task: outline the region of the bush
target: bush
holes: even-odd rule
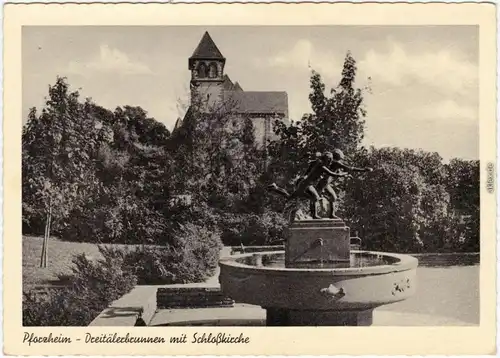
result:
[[[209,207],[206,203],[199,201],[194,201],[190,204],[178,202],[174,205],[165,208],[165,210],[163,214],[165,218],[168,218],[165,233],[171,233],[171,235],[162,237],[161,243],[164,244],[175,242],[175,237],[180,230],[182,232],[183,226],[191,224],[199,227],[203,227],[207,230],[215,232],[218,230],[218,224],[220,220],[219,216],[213,208]]]
[[[142,201],[126,192],[116,192],[111,195],[94,200],[89,200],[84,205],[73,210],[65,223],[58,232],[60,236],[69,241],[103,243],[138,244],[154,243],[160,240],[165,230],[165,221],[161,214],[151,209]]]
[[[87,259],[83,254],[75,257],[73,261],[74,265],[73,274],[61,276],[68,287],[42,292],[33,290],[23,293],[23,326],[87,326],[102,311],[109,306],[112,302],[130,291],[137,284],[137,278],[125,264],[125,253],[117,249],[112,249],[104,247],[99,248],[104,258],[94,262]]]
[[[226,214],[223,218],[221,225],[223,243],[228,246],[234,246],[242,244],[246,246],[259,245],[267,245],[274,244],[284,239],[284,231],[288,224],[284,216],[273,211],[265,211],[262,215],[250,214]]]
[[[173,241],[171,245],[162,247],[156,246],[144,246],[127,254],[125,260],[138,278],[138,284],[170,284],[196,282],[202,282],[213,275],[218,265],[219,255],[222,246],[219,233],[198,225],[188,224],[182,226],[172,234]]]

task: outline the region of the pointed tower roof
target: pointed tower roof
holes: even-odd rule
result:
[[[189,65],[191,66],[193,60],[197,59],[199,60],[201,59],[206,60],[215,59],[225,61],[225,59],[219,50],[210,36],[208,32],[205,32],[200,42],[189,59]]]

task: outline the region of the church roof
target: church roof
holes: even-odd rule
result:
[[[243,90],[238,82],[235,82],[233,88],[234,91],[243,91]]]
[[[210,59],[214,59],[225,60],[225,59],[219,50],[210,36],[208,32],[205,32],[200,42],[194,51],[190,58],[190,62],[194,59],[203,59],[207,60]]]
[[[286,92],[254,91],[236,91],[225,91],[224,96],[227,100],[234,101],[235,109],[236,113],[249,114],[281,114],[288,115],[288,98]]]
[[[222,87],[224,91],[243,91],[241,87],[238,83],[238,82],[233,83],[227,74],[225,74],[223,78]]]

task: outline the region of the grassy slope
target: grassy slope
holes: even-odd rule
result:
[[[23,287],[47,283],[53,280],[57,280],[57,274],[62,273],[71,273],[71,263],[74,255],[84,253],[94,258],[101,258],[97,245],[86,243],[65,242],[54,238],[50,239],[48,245],[48,268],[39,268],[43,237],[23,237],[22,245],[23,267],[22,275],[23,279]]]
[[[48,246],[48,268],[39,268],[42,248],[43,237],[23,236],[22,247],[22,262],[23,268],[22,272],[23,284],[23,288],[35,285],[54,284],[50,281],[57,281],[57,274],[67,274],[71,273],[72,259],[79,254],[86,254],[89,259],[100,259],[102,257],[96,244],[63,241],[53,237],[49,239]],[[105,244],[104,246],[108,246],[118,247],[128,251],[141,245],[114,244]]]

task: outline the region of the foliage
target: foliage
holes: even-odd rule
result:
[[[463,246],[467,251],[479,251],[480,237],[479,238],[480,226],[480,189],[479,184],[480,180],[479,167],[479,160],[469,161],[458,159],[454,159],[446,166],[447,176],[447,189],[450,194],[452,206],[461,218],[466,230]]]
[[[165,232],[165,236],[160,243],[170,243],[174,238],[173,232],[177,232],[187,225],[190,224],[197,226],[204,227],[208,230],[215,232],[218,231],[220,224],[219,216],[215,210],[206,203],[201,201],[193,201],[190,203],[179,201],[174,201],[172,204],[164,208],[164,216],[169,218]]]
[[[246,246],[259,245],[268,245],[283,242],[284,238],[284,231],[289,223],[284,218],[282,214],[279,214],[273,211],[267,211],[261,214],[226,214],[223,218],[224,225],[223,226],[222,239],[225,245],[230,246],[242,245]]]
[[[111,112],[87,100],[80,103],[78,92],[69,92],[69,86],[64,78],[58,78],[55,85],[49,88],[49,98],[39,117],[33,109],[23,132],[23,229],[25,233],[40,234],[44,221],[50,223],[49,214],[54,216],[54,233],[68,240],[104,243],[150,243],[158,239],[165,227],[164,219],[157,209],[164,200],[168,200],[169,191],[165,188],[167,156],[164,149],[170,134],[164,125],[147,116],[146,112],[139,107],[126,106]],[[159,195],[163,201],[158,202]]]
[[[447,188],[450,193],[453,206],[458,210],[464,213],[469,214],[476,212],[479,208],[479,160],[470,161],[454,158],[446,166],[447,176]]]
[[[87,326],[103,310],[112,302],[131,290],[135,286],[137,279],[125,264],[124,253],[116,249],[101,247],[100,251],[104,258],[95,262],[89,261],[83,254],[75,257],[73,261],[74,266],[72,274],[62,277],[68,286],[62,289],[50,290],[44,294],[34,291],[25,292],[23,300],[23,326]]]
[[[347,182],[342,210],[345,217],[350,219],[351,226],[358,231],[368,249],[409,252],[469,251],[468,240],[473,240],[478,231],[468,230],[456,205],[450,198],[450,192],[446,184],[451,180],[438,154],[397,148],[372,149],[359,151],[353,159],[358,166],[371,166],[375,168],[374,172],[359,178],[355,178]],[[467,178],[474,186],[472,175]]]
[[[119,243],[123,244],[146,243],[155,243],[160,241],[166,226],[162,215],[150,207],[144,202],[129,194],[124,185],[118,185],[103,193],[96,201],[89,197],[87,202],[73,210],[70,217],[66,221],[64,227],[59,231],[66,240],[77,241],[91,241],[97,243]]]
[[[423,220],[421,208],[422,192],[424,188],[424,180],[416,168],[411,166],[401,167],[384,163],[378,165],[377,170],[363,180],[355,179],[349,182],[344,204],[346,213],[346,218],[350,218],[351,227],[356,229],[363,240],[364,248],[395,252],[395,251],[418,250],[423,245],[419,233],[420,226]],[[385,185],[380,185],[383,181]]]
[[[197,226],[192,224],[182,225],[182,228],[172,233],[173,242],[168,246],[161,247],[155,246],[144,246],[134,251],[129,252],[126,256],[126,261],[133,269],[134,274],[137,275],[140,284],[169,284],[195,282],[202,282],[213,275],[218,264],[219,257],[219,253],[222,247],[219,234],[202,226]]]
[[[64,78],[58,78],[55,85],[49,87],[49,97],[40,115],[33,108],[30,112],[27,124],[23,129],[22,139],[23,157],[23,198],[27,198],[23,202],[29,212],[36,210],[46,212],[51,208],[54,216],[62,220],[66,218],[73,207],[95,187],[96,181],[93,170],[93,159],[96,153],[100,142],[105,134],[94,115],[94,108],[90,100],[80,104],[78,92],[69,93],[69,87]]]
[[[233,114],[235,103],[229,100],[208,108],[200,103],[193,103],[186,116],[182,127],[174,133],[170,144],[173,160],[175,187],[178,192],[189,193],[193,196],[193,200],[207,203],[211,207],[232,210],[238,203],[246,197],[253,186],[261,170],[258,160],[262,155],[255,145],[254,131],[252,121],[248,118]]]
[[[69,87],[64,78],[58,78],[54,86],[49,86],[49,96],[46,102],[46,106],[38,117],[35,108],[30,111],[28,122],[22,133],[23,165],[23,197],[24,211],[28,214],[24,215],[26,224],[36,230],[40,230],[43,225],[30,222],[27,215],[33,214],[34,218],[40,220],[45,219],[44,244],[42,250],[41,266],[45,267],[48,261],[47,250],[47,242],[53,223],[53,218],[62,222],[69,216],[71,210],[76,206],[99,185],[94,169],[94,159],[100,141],[104,140],[106,133],[97,119],[94,112],[95,106],[88,100],[83,103],[79,102],[79,92],[69,92]]]
[[[355,83],[357,71],[356,62],[350,53],[347,53],[343,66],[341,78],[337,86],[330,90],[329,94],[325,93],[326,87],[319,73],[312,71],[310,83],[311,92],[309,96],[313,113],[304,114],[300,122],[292,122],[289,126],[277,121],[275,131],[278,136],[278,140],[271,142],[269,146],[269,153],[272,159],[269,169],[273,176],[280,182],[289,183],[299,172],[304,171],[308,161],[314,158],[316,153],[337,148],[343,150],[346,154],[353,153],[357,150],[364,136],[364,118],[366,114],[364,107],[364,94],[370,88],[356,88]]]
[[[348,52],[339,85],[330,92],[330,96],[325,94],[326,87],[319,73],[312,71],[310,100],[312,113],[304,115],[301,121],[288,125],[277,123],[275,127],[278,139],[269,144],[270,165],[265,179],[278,182],[290,191],[294,191],[294,181],[304,170],[308,162],[315,158],[315,153],[336,148],[343,150],[347,157],[347,162],[354,166],[375,168],[374,173],[357,175],[352,179],[335,181],[339,197],[339,214],[349,220],[352,229],[362,237],[366,248],[380,250],[413,252],[424,251],[471,251],[479,249],[479,208],[478,175],[473,162],[454,160],[445,166],[439,154],[422,151],[394,148],[366,149],[360,146],[363,136],[365,110],[363,104],[364,95],[370,88],[355,88],[356,63]],[[275,210],[283,205],[281,197],[272,201],[260,201]]]
[[[311,113],[304,114],[302,119],[289,125],[277,121],[274,127],[278,138],[268,143],[266,151],[256,148],[252,119],[234,114],[234,104],[230,99],[211,107],[201,103],[191,103],[181,127],[171,133],[139,107],[123,106],[110,111],[88,100],[80,101],[78,92],[70,92],[65,79],[58,78],[55,85],[49,88],[49,98],[40,115],[33,109],[23,132],[23,233],[39,234],[52,222],[54,233],[68,240],[104,243],[135,243],[167,246],[168,250],[147,250],[137,254],[147,267],[164,267],[168,274],[149,274],[167,281],[184,276],[194,278],[189,267],[172,271],[166,265],[167,261],[182,262],[193,245],[184,230],[191,225],[207,235],[220,235],[225,244],[267,244],[281,240],[285,224],[281,215],[283,199],[269,194],[266,187],[271,181],[293,190],[294,181],[317,152],[339,148],[347,154],[347,161],[357,167],[372,166],[376,171],[336,182],[340,200],[340,215],[348,219],[353,230],[359,232],[368,248],[404,251],[424,251],[479,250],[479,162],[454,160],[445,165],[437,153],[394,148],[366,149],[360,146],[364,133],[364,96],[369,89],[355,86],[357,72],[355,59],[347,53],[339,83],[330,91],[319,74],[313,70],[310,81]],[[177,235],[185,240],[184,249],[173,249],[179,244]],[[182,194],[190,198],[189,204],[177,200]],[[139,277],[149,276],[144,271]]]

